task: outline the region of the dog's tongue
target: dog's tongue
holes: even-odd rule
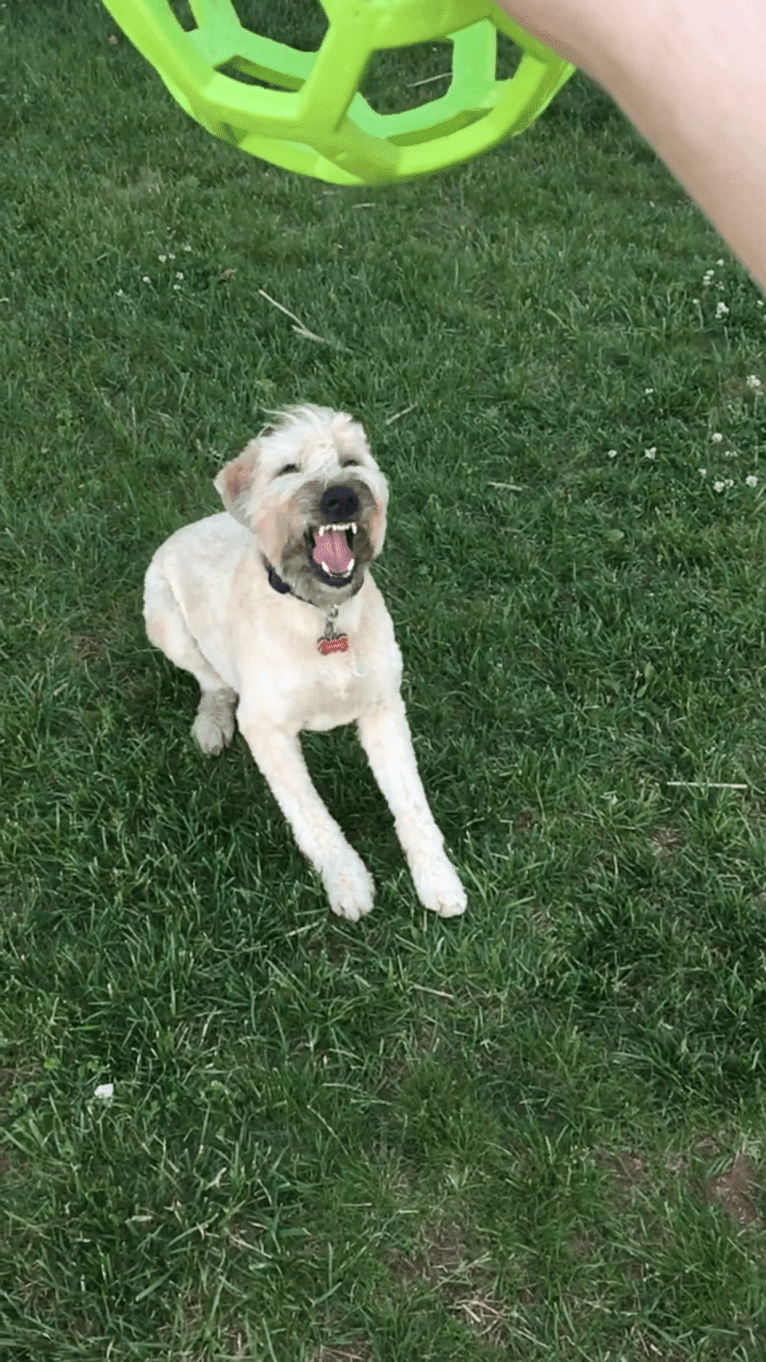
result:
[[[332,574],[342,574],[348,570],[353,556],[347,544],[345,532],[338,530],[329,530],[316,535],[315,544],[312,555],[315,562],[320,565],[324,563]]]

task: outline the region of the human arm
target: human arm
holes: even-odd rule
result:
[[[766,4],[759,0],[614,0],[498,0],[502,7],[523,27],[592,76],[612,97],[670,168],[761,285],[766,289]]]

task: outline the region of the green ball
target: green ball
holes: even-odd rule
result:
[[[231,0],[189,0],[197,27],[186,32],[165,0],[103,0],[107,8],[141,53],[149,60],[181,107],[214,135],[279,166],[337,184],[350,185],[387,183],[423,176],[471,158],[528,127],[575,69],[514,24],[491,0],[320,0],[329,25],[317,52],[304,52],[254,33],[241,24]],[[452,42],[452,76],[443,96],[396,113],[383,114],[373,109],[358,89],[376,52],[440,40]],[[497,33],[506,34],[523,54],[511,79],[497,79]]]

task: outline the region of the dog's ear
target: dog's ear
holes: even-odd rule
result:
[[[258,440],[252,440],[238,457],[225,465],[214,478],[214,484],[228,513],[243,525],[252,530],[253,526],[247,514],[251,499],[252,486],[260,453],[260,446]]]

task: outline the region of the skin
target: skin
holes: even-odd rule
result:
[[[497,0],[516,22],[601,83],[665,162],[762,287],[766,288],[766,4],[761,0],[587,0]]]

